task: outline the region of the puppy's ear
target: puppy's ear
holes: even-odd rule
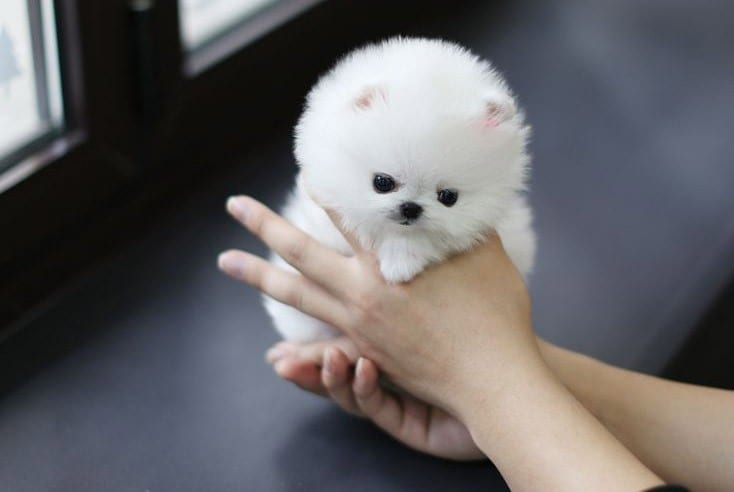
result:
[[[352,102],[353,108],[360,110],[368,110],[373,107],[376,102],[381,101],[385,102],[387,98],[386,92],[384,88],[377,86],[367,86],[361,90],[357,97]]]
[[[485,102],[483,124],[484,128],[496,128],[507,121],[511,120],[515,115],[517,111],[516,104],[511,96],[503,94],[493,94],[485,96]]]

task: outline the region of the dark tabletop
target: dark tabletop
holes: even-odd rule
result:
[[[224,201],[231,193],[250,193],[277,207],[290,185],[294,170],[287,133],[245,157],[237,169],[176,202],[152,232],[68,288],[29,322],[32,326],[91,333],[65,354],[0,397],[0,491],[279,491],[504,490],[498,473],[486,463],[460,464],[429,458],[402,447],[365,423],[341,413],[328,403],[279,381],[263,361],[263,351],[276,340],[256,293],[222,276],[214,267],[218,252],[234,246],[265,253],[262,247],[224,215]],[[734,271],[734,135],[734,64],[732,60],[734,4],[730,2],[590,0],[562,2],[508,2],[504,7],[478,6],[425,30],[458,40],[497,63],[517,92],[534,127],[532,197],[540,243],[537,267],[531,281],[537,331],[554,341],[630,368],[658,373],[678,348]]]

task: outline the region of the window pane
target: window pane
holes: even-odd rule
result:
[[[13,163],[9,158],[10,154],[61,127],[62,119],[62,110],[57,43],[52,0],[2,0],[3,4],[0,10],[0,171]]]
[[[195,48],[253,15],[265,7],[284,0],[179,0],[181,8],[181,30],[185,46],[190,50]]]

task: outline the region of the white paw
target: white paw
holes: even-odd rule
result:
[[[422,271],[425,267],[427,262],[420,258],[407,254],[405,255],[391,255],[380,259],[380,269],[386,281],[391,284],[409,281]]]

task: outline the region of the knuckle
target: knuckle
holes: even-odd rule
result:
[[[283,297],[283,302],[298,310],[302,310],[303,304],[303,294],[299,289],[292,285],[288,285],[283,288],[282,299]]]
[[[363,341],[361,335],[361,331],[366,327],[370,326],[372,321],[372,316],[369,310],[367,310],[360,308],[355,308],[351,310],[349,318],[349,325],[348,327],[351,333],[355,338],[354,341],[359,346]]]
[[[293,286],[291,296],[293,302],[292,306],[298,310],[303,312],[307,309],[305,292],[303,288],[299,288],[299,286]]]
[[[241,275],[244,281],[252,286],[257,288],[261,288],[264,282],[265,273],[263,270],[262,266],[254,262],[252,264],[242,270]]]
[[[276,288],[276,280],[271,271],[267,271],[260,266],[252,269],[249,273],[251,277],[251,284],[266,293],[273,294]]]
[[[356,362],[360,355],[358,350],[354,343],[351,339],[344,337],[338,341],[336,345],[345,355],[348,360],[353,363]]]
[[[249,229],[257,236],[261,237],[265,229],[265,225],[266,221],[264,213],[258,208],[253,207],[253,209],[246,219],[246,224]]]
[[[354,301],[354,303],[357,309],[362,316],[368,316],[380,307],[380,297],[377,292],[371,289],[367,289],[357,292]]]
[[[303,264],[304,259],[306,256],[306,250],[308,246],[308,241],[301,238],[292,242],[285,247],[284,254],[284,259],[289,263],[294,266],[298,266]]]

